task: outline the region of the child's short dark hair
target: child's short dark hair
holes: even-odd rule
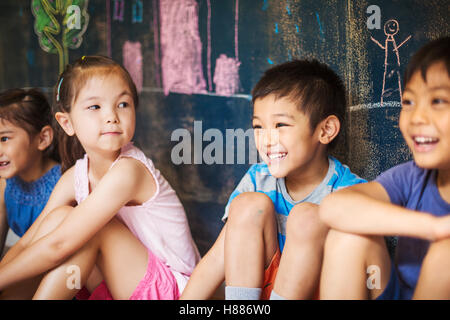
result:
[[[45,95],[37,89],[33,88],[26,89],[18,88],[9,89],[0,93],[0,118],[9,121],[14,125],[24,129],[28,133],[29,137],[33,137],[41,131],[43,127],[48,125],[54,129],[55,125],[55,121],[53,119],[50,105]],[[49,147],[45,150],[44,155],[53,159],[59,161],[59,157],[56,138],[55,137]]]
[[[287,97],[297,105],[299,109],[309,116],[311,130],[315,130],[319,122],[331,115],[335,115],[339,120],[342,128],[345,119],[346,105],[346,93],[344,84],[338,75],[330,68],[326,65],[314,59],[310,60],[295,60],[281,64],[267,70],[252,91],[252,100],[253,104],[257,99],[273,94],[278,98]],[[338,136],[330,143],[330,147],[336,146]]]
[[[405,72],[404,81],[405,86],[409,82],[412,76],[418,71],[420,71],[423,79],[426,81],[426,74],[429,67],[438,62],[443,62],[446,68],[448,74],[450,75],[450,37],[444,37],[429,42],[418,50],[413,56],[408,64]]]

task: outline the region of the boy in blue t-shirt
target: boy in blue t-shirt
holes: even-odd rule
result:
[[[226,280],[225,299],[278,299],[282,298],[302,299],[315,297],[321,268],[323,247],[328,230],[318,217],[318,205],[324,196],[335,190],[364,181],[352,173],[336,159],[327,155],[329,147],[335,145],[345,116],[345,91],[342,81],[331,69],[317,61],[298,60],[285,63],[268,70],[258,82],[252,92],[253,102],[253,124],[256,147],[264,163],[252,165],[230,197],[223,219],[226,223],[217,240],[195,269],[181,299],[205,299],[211,296],[222,282]]]
[[[450,92],[450,37],[429,42],[414,55],[407,68],[404,80],[406,85],[403,95],[399,126],[405,140],[412,152],[414,160],[389,169],[372,182],[348,188],[328,196],[322,203],[320,209],[321,218],[332,228],[326,241],[324,263],[320,291],[322,299],[450,299]],[[390,260],[382,235],[399,235],[394,262]]]

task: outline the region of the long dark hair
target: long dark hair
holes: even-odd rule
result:
[[[72,104],[76,99],[80,91],[85,85],[89,78],[99,74],[108,75],[114,73],[121,75],[130,88],[136,109],[138,105],[138,96],[135,84],[126,69],[119,64],[108,57],[100,56],[84,56],[68,66],[60,76],[54,88],[53,101],[53,116],[58,112],[70,113]],[[76,160],[82,158],[85,152],[81,144],[76,136],[68,136],[59,125],[56,132],[59,148],[59,152],[61,160],[62,173],[75,164]]]
[[[31,138],[40,133],[43,127],[48,125],[55,131],[56,124],[53,117],[52,118],[51,108],[45,95],[37,89],[33,88],[26,89],[18,88],[13,88],[0,93],[0,119],[4,119],[25,130]],[[52,159],[58,162],[60,161],[57,145],[57,140],[55,137],[43,153],[44,156]]]

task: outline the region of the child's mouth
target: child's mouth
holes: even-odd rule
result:
[[[9,161],[0,161],[0,169],[2,169],[8,166],[10,163]]]
[[[274,163],[279,162],[285,159],[287,155],[287,152],[281,152],[277,153],[273,153],[267,154],[267,156],[269,160],[269,164],[273,164]]]
[[[422,136],[414,136],[413,139],[415,150],[418,152],[427,152],[433,150],[436,145],[439,141],[439,139],[430,137]]]

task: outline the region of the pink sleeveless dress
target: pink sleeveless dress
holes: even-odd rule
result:
[[[166,300],[178,298],[186,285],[190,275],[200,258],[198,250],[192,238],[187,219],[184,209],[175,192],[159,171],[154,166],[152,161],[139,149],[130,143],[123,147],[119,156],[114,162],[111,167],[122,157],[131,157],[143,163],[152,175],[156,183],[156,192],[149,200],[138,206],[123,206],[116,215],[144,245],[148,250],[148,265],[147,272],[132,295],[129,299],[149,300],[162,299]],[[86,154],[82,159],[77,160],[75,167],[75,194],[77,203],[81,203],[89,194],[88,165],[88,158]],[[103,283],[99,286],[99,290],[105,290]]]

